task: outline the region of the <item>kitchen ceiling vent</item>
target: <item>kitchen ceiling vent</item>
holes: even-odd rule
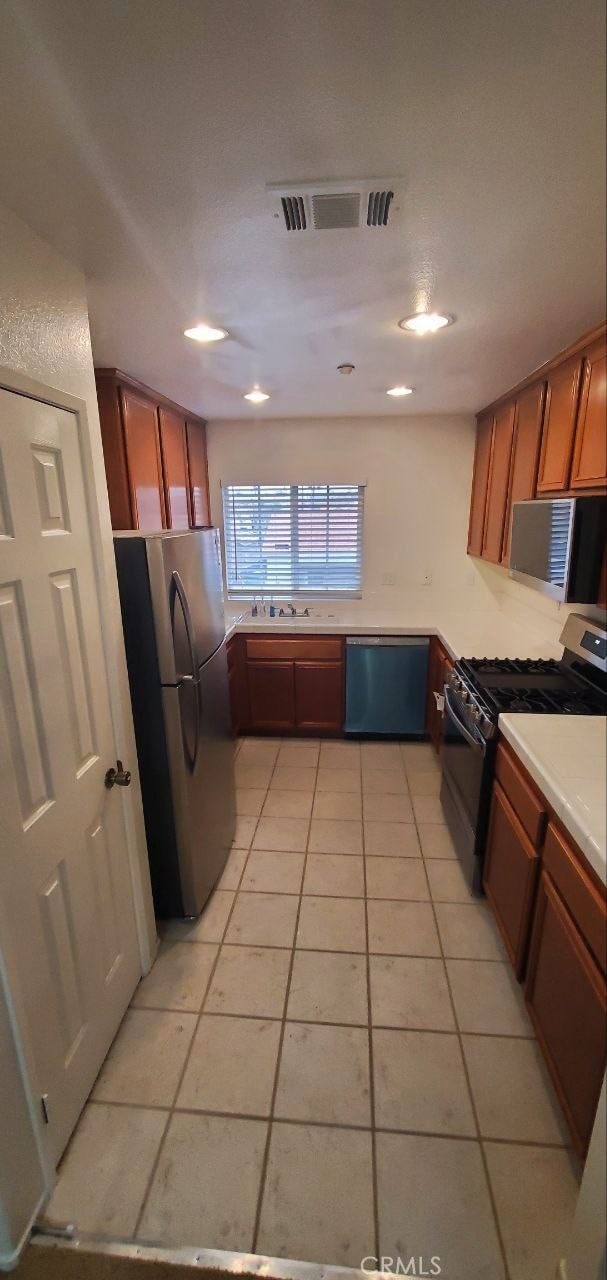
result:
[[[274,215],[288,231],[303,232],[360,228],[385,228],[392,224],[399,207],[394,202],[400,180],[388,179],[354,180],[339,182],[308,182],[297,184],[268,184],[266,189],[274,204]]]

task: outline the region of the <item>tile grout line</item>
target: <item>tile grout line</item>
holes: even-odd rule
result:
[[[315,772],[315,780],[307,830],[306,844],[300,886],[285,993],[274,1076],[264,1153],[262,1162],[259,1186],[253,1229],[251,1252],[256,1254],[261,1222],[261,1218],[265,1193],[275,1110],[286,1027],[288,1006],[290,995],[292,977],[295,960],[297,938],[307,864],[308,850],[319,765],[321,746],[318,745]]]
[[[111,1102],[94,1099],[88,1105],[95,1107],[113,1107],[124,1110],[147,1111],[190,1116],[205,1116],[223,1119],[241,1119],[267,1123],[269,1118],[267,1114],[252,1112],[228,1112],[206,1108],[183,1107],[175,1106],[169,1108],[154,1104],[115,1101]],[[366,1133],[372,1133],[369,1125],[286,1116],[274,1116],[273,1124],[287,1124],[291,1126],[333,1129]],[[454,1140],[478,1144],[477,1134],[451,1133],[424,1129],[402,1128],[388,1125],[376,1126],[377,1133],[384,1134],[438,1138],[448,1142]],[[518,1139],[506,1139],[488,1135],[482,1141],[502,1146],[529,1148],[566,1153],[570,1153],[571,1149],[560,1144]]]
[[[429,1028],[406,1024],[381,1023],[373,1023],[375,1030],[419,1032],[425,1035],[458,1036],[457,1028],[449,1029]],[[308,1018],[299,1016],[286,1018],[294,1024],[363,1029],[367,1027],[368,1022],[358,1022]],[[204,1016],[220,1018],[235,1018],[276,1022],[282,1021],[282,1017],[220,1010],[207,1010]],[[509,1040],[526,1042],[532,1041],[535,1037],[509,1033],[495,1032],[464,1031],[463,1034],[471,1038]],[[137,1006],[135,1011],[146,1013],[169,1013],[178,1016],[198,1016],[198,1011],[181,1009],[168,1006]],[[315,954],[343,956],[350,956],[361,960],[366,953],[358,952],[336,952],[312,948],[295,948],[305,954]],[[429,956],[377,953],[371,952],[370,956],[382,959],[405,959],[442,960],[442,956]],[[289,951],[290,947],[264,947],[260,944],[243,944],[227,943],[226,946],[241,946],[247,949]]]
[[[361,748],[360,757],[361,806],[362,815],[361,832],[363,859],[364,906],[365,926],[367,995],[369,1084],[370,1096],[371,1142],[372,1207],[375,1239],[375,1257],[380,1258],[380,1226],[377,1151],[374,1072],[372,1007],[371,1002],[371,985],[368,904],[364,809],[362,754]]]
[[[436,931],[438,936],[443,969],[458,1040],[460,1053],[477,1137],[478,1147],[485,1178],[498,1243],[504,1268],[505,1280],[511,1280],[511,1274],[506,1254],[505,1243],[503,1237],[487,1163],[479,1120],[464,1050],[462,1033],[459,1026],[459,1022],[446,962],[429,876],[424,861],[424,873],[427,879]],[[417,834],[419,840],[419,830],[416,823]]]
[[[222,933],[204,990],[194,1029],[173,1097],[173,1101],[169,1110],[167,1120],[145,1190],[133,1231],[132,1237],[135,1242],[144,1215],[165,1145],[169,1127],[176,1109],[176,1103],[191,1057],[195,1041],[202,1018],[207,997],[215,974],[223,943],[234,909],[248,860],[251,845],[246,854],[235,893]],[[254,828],[251,844],[257,827],[258,818]],[[232,851],[231,847],[226,860],[226,865]],[[240,747],[235,758],[240,754]]]

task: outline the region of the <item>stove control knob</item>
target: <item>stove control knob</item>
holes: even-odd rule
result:
[[[461,690],[461,698],[464,703],[470,702],[471,695],[468,689],[464,686]]]
[[[477,724],[481,721],[482,713],[479,708],[475,704],[471,708],[471,717],[473,721]]]

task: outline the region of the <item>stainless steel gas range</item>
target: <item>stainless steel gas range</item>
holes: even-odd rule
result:
[[[481,895],[483,865],[500,713],[529,713],[579,715],[607,715],[607,631],[605,627],[573,613],[568,618],[559,640],[566,648],[562,660],[462,659],[456,663],[445,687],[443,737],[441,753],[442,773],[441,802],[459,859],[475,892]]]

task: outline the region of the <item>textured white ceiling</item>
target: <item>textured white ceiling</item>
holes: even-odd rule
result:
[[[473,411],[599,320],[604,309],[604,17],[602,0],[340,0],[5,0],[0,8],[0,70],[4,102],[0,118],[0,197],[85,271],[88,279],[95,362],[121,367],[210,418]],[[266,182],[404,174],[400,217],[386,233],[359,230],[290,236],[273,218],[265,193]],[[420,298],[457,315],[457,325],[432,339],[408,337],[396,328],[397,319],[415,309]],[[199,319],[225,326],[232,337],[212,349],[197,348],[181,332]],[[254,381],[273,396],[258,410],[241,399]],[[392,402],[384,388],[405,381],[416,394]],[[334,372],[342,360],[358,366],[349,379]]]

